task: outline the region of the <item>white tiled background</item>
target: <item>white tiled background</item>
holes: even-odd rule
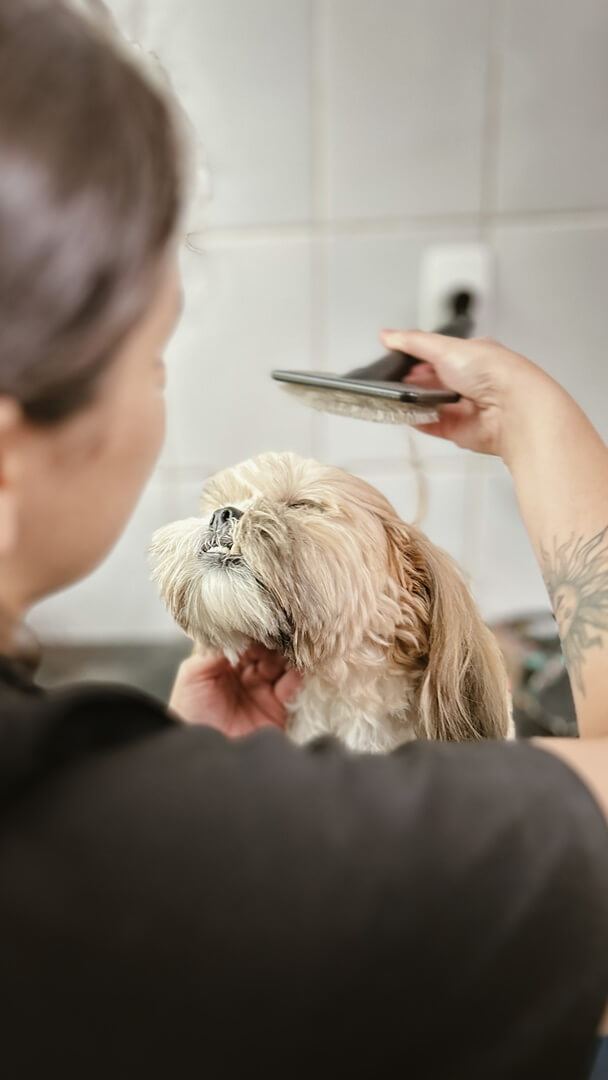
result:
[[[428,244],[481,238],[492,244],[497,260],[494,336],[537,359],[571,388],[606,436],[608,432],[608,4],[603,0],[245,0],[112,0],[111,6],[127,35],[158,55],[189,114],[210,166],[212,198],[196,197],[189,217],[190,247],[182,252],[187,301],[184,318],[170,349],[169,438],[161,463],[126,534],[109,560],[89,581],[40,606],[33,621],[44,638],[159,639],[175,632],[146,577],[145,546],[155,525],[195,512],[198,489],[210,471],[263,449],[296,449],[352,468],[383,489],[406,518],[417,509],[406,436],[400,429],[314,416],[286,399],[267,377],[271,366],[348,367],[376,357],[378,328],[415,323],[420,259]],[[546,605],[542,581],[530,555],[508,476],[500,465],[416,436],[430,484],[426,531],[462,562],[487,617],[503,616]]]

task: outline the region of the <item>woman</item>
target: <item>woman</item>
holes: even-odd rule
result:
[[[608,726],[602,561],[608,509],[606,449],[572,400],[535,366],[491,343],[459,343],[425,334],[386,332],[384,342],[422,357],[422,375],[462,391],[464,404],[446,409],[434,431],[475,449],[501,454],[512,472],[531,539],[546,568],[577,699],[581,742],[459,745],[411,744],[388,758],[350,758],[330,741],[300,751],[283,740],[284,704],[298,684],[277,655],[253,649],[235,671],[222,660],[189,659],[179,672],[169,714],[146,696],[120,689],[78,688],[45,695],[36,688],[18,628],[30,604],[91,570],[115,541],[153,465],[163,439],[162,351],[180,308],[175,249],[182,187],[175,130],[166,103],[103,33],[54,0],[0,0],[0,598],[4,621],[0,676],[0,984],[3,1074],[25,1080],[61,1067],[63,1075],[83,1077],[232,1076],[263,1069],[267,1076],[387,1074],[398,1066],[414,1077],[504,1078],[585,1076],[606,995],[608,968],[608,859],[604,813],[608,813]],[[598,585],[585,609],[576,606],[588,570],[591,539]],[[576,520],[570,578],[558,575],[558,558]]]

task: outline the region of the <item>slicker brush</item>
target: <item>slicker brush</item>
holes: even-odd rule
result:
[[[370,364],[355,369],[342,376],[328,372],[312,371],[274,370],[271,377],[282,383],[286,391],[303,403],[318,411],[381,423],[400,424],[417,424],[434,422],[437,418],[437,406],[458,401],[460,395],[448,390],[424,388],[402,381],[419,361],[415,357],[399,352],[390,352]],[[454,295],[451,301],[452,318],[436,332],[454,337],[466,338],[471,336],[473,329],[471,293],[462,291]]]

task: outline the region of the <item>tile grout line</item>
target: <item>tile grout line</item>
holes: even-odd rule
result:
[[[311,204],[313,229],[326,226],[328,218],[327,145],[328,145],[327,128],[327,37],[326,4],[325,0],[311,0],[311,54],[310,58],[311,100]]]
[[[500,112],[502,81],[502,47],[504,24],[504,9],[503,0],[496,0],[489,8],[486,44],[486,75],[484,91],[484,113],[482,125],[482,144],[479,225],[479,234],[482,242],[490,243],[495,208],[497,204],[500,143]],[[464,508],[462,536],[461,563],[471,585],[481,589],[477,579],[477,570],[480,560],[483,530],[483,501],[485,490],[485,458],[480,459],[473,456],[467,460],[464,479]]]
[[[337,466],[351,472],[356,473],[362,472],[367,474],[379,472],[396,476],[412,474],[415,470],[415,465],[406,455],[399,457],[357,458],[347,457],[336,462]],[[465,475],[469,462],[458,457],[447,455],[427,458],[421,455],[421,464],[426,473],[438,475],[456,473]]]
[[[194,245],[199,237],[205,250],[275,243],[307,243],[317,235],[329,238],[345,235],[367,235],[398,230],[417,231],[481,226],[485,228],[507,227],[572,228],[608,228],[608,207],[591,208],[569,208],[542,210],[488,212],[482,209],[475,213],[436,215],[409,217],[332,220],[260,225],[243,226],[210,227],[206,230],[193,230],[188,235]]]
[[[310,230],[310,271],[311,275],[310,296],[310,366],[314,368],[326,368],[327,338],[327,258],[326,243],[328,212],[327,135],[327,103],[326,96],[327,74],[327,17],[326,0],[311,0],[310,13],[311,21],[310,68],[311,138],[310,142],[311,168],[310,174],[312,226]],[[322,457],[324,422],[322,416],[313,410],[310,421],[311,452],[314,457]]]
[[[496,0],[490,5],[488,17],[486,82],[484,91],[485,103],[482,136],[481,190],[480,211],[482,234],[485,224],[497,213],[498,197],[498,176],[501,132],[500,127],[500,119],[502,84],[502,49],[504,29],[504,11],[503,0]]]

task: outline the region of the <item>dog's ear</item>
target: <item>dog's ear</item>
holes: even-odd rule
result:
[[[474,600],[458,569],[449,556],[437,548],[417,529],[398,520],[386,524],[391,571],[398,584],[402,619],[397,632],[394,658],[410,670],[415,656],[419,673],[417,735],[420,739],[461,740],[508,737],[511,730],[510,708],[505,667],[496,640],[479,615]]]

